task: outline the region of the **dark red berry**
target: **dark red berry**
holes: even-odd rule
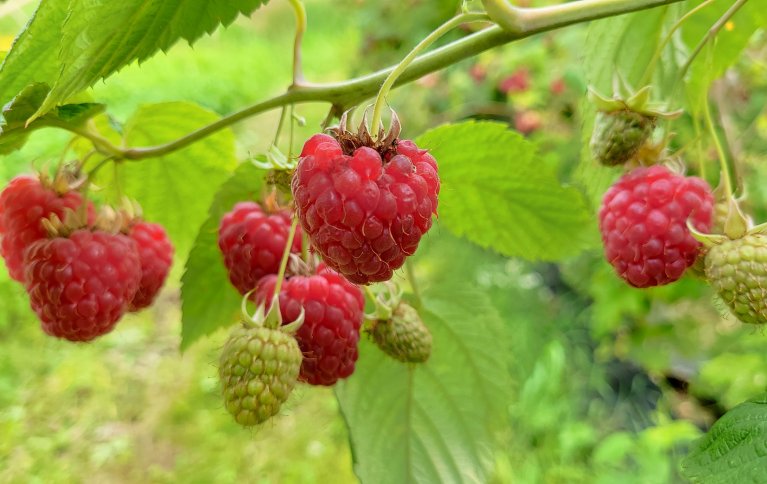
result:
[[[0,252],[8,268],[10,276],[15,280],[23,282],[24,271],[23,264],[24,250],[35,241],[46,238],[47,235],[40,221],[54,214],[63,219],[66,209],[77,210],[82,204],[82,197],[78,192],[70,191],[60,194],[50,187],[42,183],[39,178],[28,175],[20,175],[13,179],[0,195]],[[93,208],[89,201],[88,209],[91,223],[94,216]]]
[[[250,201],[239,203],[223,217],[220,224],[218,244],[224,258],[224,263],[228,270],[230,280],[242,295],[255,288],[259,280],[266,275],[278,273],[280,264],[291,226],[291,215],[286,209],[269,214],[263,211],[259,204]],[[300,229],[298,229],[293,239],[292,252],[300,254],[302,246]]]
[[[138,290],[130,305],[130,311],[136,311],[150,306],[164,283],[170,269],[174,252],[174,248],[163,227],[158,224],[141,221],[132,224],[129,234],[136,244],[141,268],[141,278]]]
[[[688,218],[696,229],[702,232],[709,232],[712,222],[713,198],[710,188],[706,182],[696,177],[686,177],[675,174],[663,166],[656,165],[648,168],[637,168],[623,177],[606,192],[599,214],[600,226],[607,260],[612,264],[619,276],[633,286],[642,288],[667,284],[679,279],[694,262],[701,245],[693,238],[686,225]]]
[[[299,316],[302,308],[305,312],[305,321],[295,335],[303,355],[299,378],[309,384],[330,386],[353,373],[358,355],[358,344],[360,336],[360,327],[363,321],[364,297],[361,290],[330,269],[320,268],[317,274],[309,277],[303,276],[294,276],[284,281],[279,298],[281,315],[286,324],[296,320]],[[260,281],[256,295],[259,301],[271,301],[277,276],[271,275],[264,278]]]
[[[432,226],[432,217],[437,211],[437,197],[440,186],[435,159],[425,150],[421,150],[410,140],[401,140],[396,145],[396,151],[382,158],[378,151],[368,147],[359,147],[349,155],[344,154],[340,145],[334,138],[323,134],[318,134],[309,139],[304,146],[292,183],[299,219],[314,246],[329,266],[356,284],[366,284],[390,279],[394,271],[403,265],[405,258],[415,252],[421,238]]]
[[[74,341],[87,341],[111,331],[117,322],[127,310],[138,289],[141,276],[140,262],[135,242],[127,236],[80,229],[68,236],[39,240],[33,243],[25,253],[25,278],[32,308],[41,320],[43,330],[49,335]]]

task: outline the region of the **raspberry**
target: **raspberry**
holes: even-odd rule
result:
[[[140,264],[135,242],[127,236],[79,228],[68,236],[40,240],[32,244],[27,250],[24,257],[26,285],[32,308],[41,320],[43,330],[50,335],[74,341],[87,341],[111,331],[117,322],[127,310],[138,289],[141,276]]]
[[[302,307],[305,312],[305,321],[296,333],[296,338],[303,354],[303,358],[299,378],[309,384],[330,386],[353,373],[358,354],[359,333],[363,318],[364,298],[361,290],[330,269],[321,267],[315,276],[294,276],[284,281],[279,297],[281,314],[284,321],[294,321],[299,317]],[[258,301],[266,301],[271,299],[277,277],[272,275],[263,278],[259,283],[256,293]]]
[[[40,221],[54,214],[62,219],[66,209],[77,210],[81,205],[83,200],[79,192],[71,191],[58,193],[52,188],[41,182],[39,178],[27,175],[20,175],[13,179],[0,195],[0,252],[8,268],[10,276],[17,281],[23,282],[24,272],[23,262],[24,250],[35,241],[46,238],[46,233]],[[92,205],[88,201],[89,218],[91,222],[95,216]]]
[[[234,329],[220,356],[219,374],[227,411],[231,414],[240,425],[249,426],[260,424],[276,414],[295,386],[302,360],[301,352],[294,337],[280,330],[263,327],[253,327],[243,323]]]
[[[257,203],[249,201],[239,203],[222,218],[219,229],[219,247],[222,252],[231,282],[241,294],[245,294],[255,288],[259,280],[266,275],[278,273],[281,260],[291,225],[291,217],[289,212],[285,210],[270,214],[265,213]],[[291,251],[300,254],[302,249],[301,232],[297,229]]]
[[[761,325],[767,323],[767,268],[767,236],[758,233],[746,235],[742,238],[731,240],[726,240],[720,244],[715,245],[708,250],[705,260],[705,269],[706,275],[711,284],[732,311],[736,317],[745,323]]]
[[[655,118],[629,110],[609,112],[598,112],[595,121],[595,125],[590,144],[592,155],[600,164],[607,166],[615,166],[624,164],[636,155],[649,138],[655,126]]]
[[[130,305],[130,310],[135,311],[145,308],[151,305],[160,289],[163,285],[168,274],[172,261],[174,249],[163,227],[158,224],[139,221],[131,225],[129,234],[136,244],[141,268],[141,278],[138,290]]]
[[[378,347],[393,358],[406,363],[418,363],[425,362],[430,356],[432,345],[432,337],[429,331],[414,308],[404,303],[400,303],[389,320],[379,320],[375,321],[370,333]]]
[[[691,235],[686,225],[688,218],[696,229],[702,232],[708,232],[712,222],[713,199],[709,185],[699,178],[676,175],[663,166],[657,165],[647,168],[638,168],[625,175],[605,193],[599,214],[601,234],[607,260],[612,264],[619,276],[633,286],[641,288],[662,285],[678,280],[694,262],[701,246]]]
[[[435,159],[424,150],[420,150],[412,141],[402,140],[395,143],[387,150],[377,151],[367,146],[358,146],[358,142],[346,140],[343,144],[328,135],[318,134],[310,138],[304,146],[292,183],[292,189],[301,225],[327,265],[340,273],[353,283],[366,284],[390,279],[394,271],[403,265],[405,258],[415,252],[421,238],[432,226],[432,215],[436,213],[440,183]]]

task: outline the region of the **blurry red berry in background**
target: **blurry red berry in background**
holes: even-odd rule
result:
[[[482,83],[486,79],[487,73],[487,68],[480,64],[475,64],[470,67],[469,73],[473,80],[478,84]]]
[[[523,111],[515,114],[514,117],[514,126],[517,131],[525,135],[529,134],[541,128],[542,120],[540,114],[535,111]]]
[[[498,89],[505,94],[523,92],[529,89],[530,85],[530,74],[528,68],[519,68],[513,73],[502,80],[499,84]]]
[[[549,87],[552,94],[556,95],[560,95],[564,93],[567,87],[565,82],[562,77],[558,77],[551,82]]]

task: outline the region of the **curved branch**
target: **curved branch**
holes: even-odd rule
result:
[[[395,83],[394,87],[409,83],[426,75],[490,49],[539,33],[592,20],[679,2],[680,0],[581,0],[560,5],[530,9],[513,8],[521,23],[518,31],[509,31],[497,26],[488,28],[453,42],[416,58],[403,72]],[[396,67],[392,66],[374,73],[339,83],[317,84],[302,83],[293,85],[284,93],[236,112],[166,144],[150,147],[120,149],[115,147],[121,158],[133,160],[161,156],[180,149],[242,120],[269,110],[290,104],[314,102],[326,102],[341,109],[356,105],[374,96],[383,82]],[[487,5],[501,6],[507,0],[482,0]]]

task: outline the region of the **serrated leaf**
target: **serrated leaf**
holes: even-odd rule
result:
[[[145,159],[135,162],[125,161],[117,165],[117,179],[105,182],[105,191],[111,194],[114,201],[122,194],[135,199],[141,204],[146,219],[164,225],[175,245],[178,253],[183,256],[189,249],[213,199],[216,189],[227,177],[236,164],[234,134],[227,129],[203,139],[183,149],[158,158]],[[126,146],[138,147],[159,145],[175,139],[220,118],[216,114],[192,103],[174,102],[142,106],[124,126],[124,142]]]
[[[563,186],[557,179],[555,171],[536,156],[535,146],[503,124],[492,122],[467,122],[439,127],[424,134],[416,140],[419,146],[430,150],[437,160],[442,186],[439,205],[439,222],[441,226],[483,247],[490,247],[504,255],[521,257],[532,260],[556,260],[572,255],[589,246],[589,233],[592,221],[584,199],[578,189]]]
[[[240,14],[250,14],[268,0],[238,0],[213,2],[206,0],[159,1],[143,0],[71,0],[69,14],[63,24],[61,39],[56,45],[60,45],[59,62],[60,70],[49,95],[35,116],[41,115],[68,98],[135,61],[143,61],[160,50],[166,51],[181,38],[192,43],[204,34],[213,32],[219,25],[228,25]]]
[[[18,35],[0,66],[0,103],[5,103],[28,85],[37,82],[52,83],[58,71],[57,57],[61,38],[61,27],[66,17],[69,0],[42,0],[38,6],[34,14],[22,32]]]
[[[493,463],[494,433],[508,427],[504,410],[510,399],[510,382],[507,360],[509,353],[502,320],[485,295],[471,288],[443,284],[423,294],[424,307],[419,313],[433,334],[433,353],[425,364],[407,366],[385,355],[364,337],[361,343],[360,357],[353,377],[336,385],[336,394],[349,429],[355,463],[355,471],[362,482],[390,483],[487,482]]]
[[[682,462],[682,474],[695,483],[718,484],[726,484],[738,482],[763,482],[767,465],[767,395],[763,395],[735,407],[719,419]]]
[[[82,124],[92,117],[97,115],[106,108],[103,104],[90,103],[72,104],[60,106],[44,116],[27,125],[26,121],[40,106],[50,89],[48,85],[43,83],[33,83],[26,87],[10,102],[2,110],[3,120],[0,126],[0,154],[6,154],[21,148],[25,143],[31,132],[44,127],[65,125],[72,126],[77,126]]]
[[[207,218],[200,229],[189,255],[182,280],[182,333],[181,350],[185,349],[198,339],[218,329],[236,322],[239,313],[241,297],[230,283],[217,243],[218,229],[221,217],[239,201],[256,199],[261,189],[264,173],[250,163],[243,163],[219,189],[209,209]]]

